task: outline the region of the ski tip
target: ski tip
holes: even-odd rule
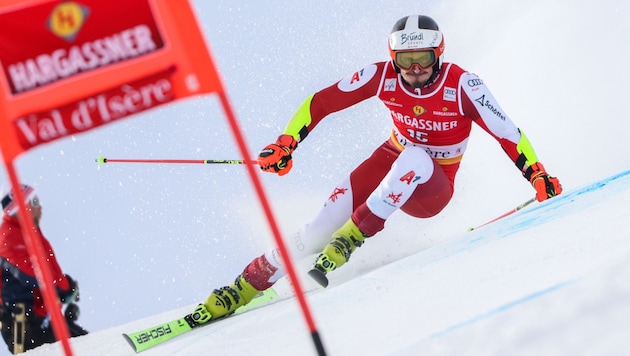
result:
[[[130,336],[125,333],[122,334],[126,341],[129,343],[136,353],[138,352],[136,345],[133,341]]]
[[[308,273],[308,275],[324,288],[328,286],[329,281],[325,274],[325,273],[322,272],[316,269],[311,269]]]

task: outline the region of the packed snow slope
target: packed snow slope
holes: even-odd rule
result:
[[[630,169],[524,210],[471,232],[462,232],[451,242],[438,245],[382,267],[365,271],[351,263],[377,252],[367,243],[345,267],[330,274],[332,284],[325,291],[304,280],[309,290],[307,295],[328,355],[627,355],[630,351],[630,240],[626,234],[627,204],[630,199]],[[317,354],[295,298],[290,297],[290,291],[280,283],[277,289],[283,300],[190,332],[142,353],[146,355],[246,355],[300,355]],[[73,339],[72,346],[78,355],[131,355],[136,354],[120,334],[167,322],[195,308],[191,306]],[[48,355],[60,345],[47,345],[32,351],[32,355]]]
[[[570,193],[629,169],[628,150],[627,88],[630,73],[622,66],[630,61],[630,2],[619,0],[502,1],[498,0],[394,1],[262,1],[192,0],[252,154],[274,141],[301,102],[314,92],[371,63],[388,59],[386,38],[395,20],[416,12],[436,18],[446,38],[445,58],[481,76],[506,112],[528,136],[542,162]],[[534,196],[532,190],[494,140],[475,127],[459,173],[452,202],[439,216],[425,221],[394,213],[384,231],[359,250],[348,265],[331,277],[339,284],[324,292],[314,291],[308,295],[328,352],[339,355],[366,350],[366,354],[383,354],[419,350],[458,354],[468,346],[505,354],[529,351],[528,347],[575,343],[585,354],[591,345],[614,344],[615,327],[599,327],[600,318],[621,316],[617,278],[628,280],[627,267],[613,265],[627,249],[624,199],[608,196],[590,208],[559,216],[552,203],[527,207],[519,219],[547,208],[552,221],[531,224],[504,237],[498,228],[513,229],[503,223],[468,234],[466,228],[482,224]],[[113,355],[129,353],[119,334],[173,316],[204,300],[211,290],[230,282],[248,262],[274,243],[244,168],[237,166],[110,164],[97,166],[96,157],[127,158],[241,159],[215,96],[175,103],[87,133],[39,147],[16,160],[21,179],[37,187],[44,206],[42,229],[52,243],[64,270],[81,283],[81,324],[94,334],[74,344],[79,355],[91,355],[105,344]],[[388,137],[391,123],[387,109],[377,100],[368,100],[346,111],[331,115],[314,130],[294,154],[294,168],[288,176],[260,175],[285,237],[312,217],[339,181]],[[183,344],[203,351],[258,350],[290,354],[294,348],[309,353],[310,339],[293,298],[284,302],[222,322],[219,327],[195,331]],[[171,354],[181,345],[178,340],[155,353]],[[550,293],[545,290],[574,278],[583,278]],[[520,297],[544,294],[519,305]],[[576,207],[565,200],[560,210]],[[0,166],[0,185],[7,181]],[[591,326],[582,334],[578,326]]]

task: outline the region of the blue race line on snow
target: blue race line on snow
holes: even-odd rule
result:
[[[514,214],[480,229],[494,232],[490,235],[499,235],[503,238],[511,236],[515,233],[529,228],[533,226],[537,226],[591,207],[606,200],[610,196],[622,191],[630,189],[630,169],[619,173],[574,190],[570,191],[565,191],[561,195],[522,210]],[[581,195],[598,194],[598,199],[580,200]],[[481,233],[478,240],[484,239],[485,234]]]
[[[441,247],[438,252],[441,257],[434,258],[430,257],[424,264],[430,264],[453,256],[497,239],[508,238],[518,232],[562,217],[580,211],[591,208],[620,193],[630,189],[630,169],[582,187],[566,192],[561,195],[527,209],[475,231],[468,237]],[[429,335],[422,339],[399,348],[396,352],[403,353],[415,350],[420,345],[473,325],[527,303],[533,301],[579,282],[579,278],[565,281],[531,293],[470,318],[456,323]],[[597,194],[596,199],[579,199],[589,194]]]
[[[553,292],[573,284],[578,280],[570,280],[555,285],[551,287],[541,290],[500,306],[487,312],[462,322],[450,326],[443,330],[430,335],[428,339],[434,339],[449,333],[473,324],[513,308],[517,306],[536,299]]]
[[[439,338],[448,334],[472,325],[497,315],[521,305],[557,291],[574,284],[580,280],[578,279],[572,279],[535,292],[513,301],[509,302],[491,310],[467,320],[454,324],[440,331],[434,333],[425,338],[399,348],[394,354],[406,354],[417,349],[420,344],[423,344]]]
[[[603,202],[609,197],[630,189],[630,169],[582,187],[570,191],[566,191],[554,198],[541,203],[535,203],[533,207],[528,207],[502,219],[481,228],[468,233],[462,238],[443,245],[439,245],[419,254],[424,258],[419,262],[418,267],[429,265],[453,257],[470,250],[501,239],[509,238],[521,231],[529,229],[566,216],[581,210],[592,208],[593,206]],[[597,194],[597,199],[579,199],[587,194]]]

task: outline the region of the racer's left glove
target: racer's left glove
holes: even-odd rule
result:
[[[527,169],[526,176],[529,175],[529,180],[536,192],[536,199],[540,202],[558,195],[562,193],[562,187],[558,179],[558,178],[550,176],[545,170],[544,166],[539,162],[533,164]]]

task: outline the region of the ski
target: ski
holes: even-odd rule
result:
[[[327,278],[325,273],[318,269],[316,268],[312,268],[308,273],[308,275],[324,288],[328,286],[329,282],[328,278]]]
[[[193,316],[195,311],[182,317],[162,324],[152,326],[148,328],[134,332],[128,333],[123,333],[124,337],[135,351],[137,353],[153,347],[187,332],[195,328],[205,326],[242,313],[267,304],[278,297],[274,290],[270,288],[262,292],[246,305],[238,309],[232,314],[203,323],[199,323],[194,320]]]

